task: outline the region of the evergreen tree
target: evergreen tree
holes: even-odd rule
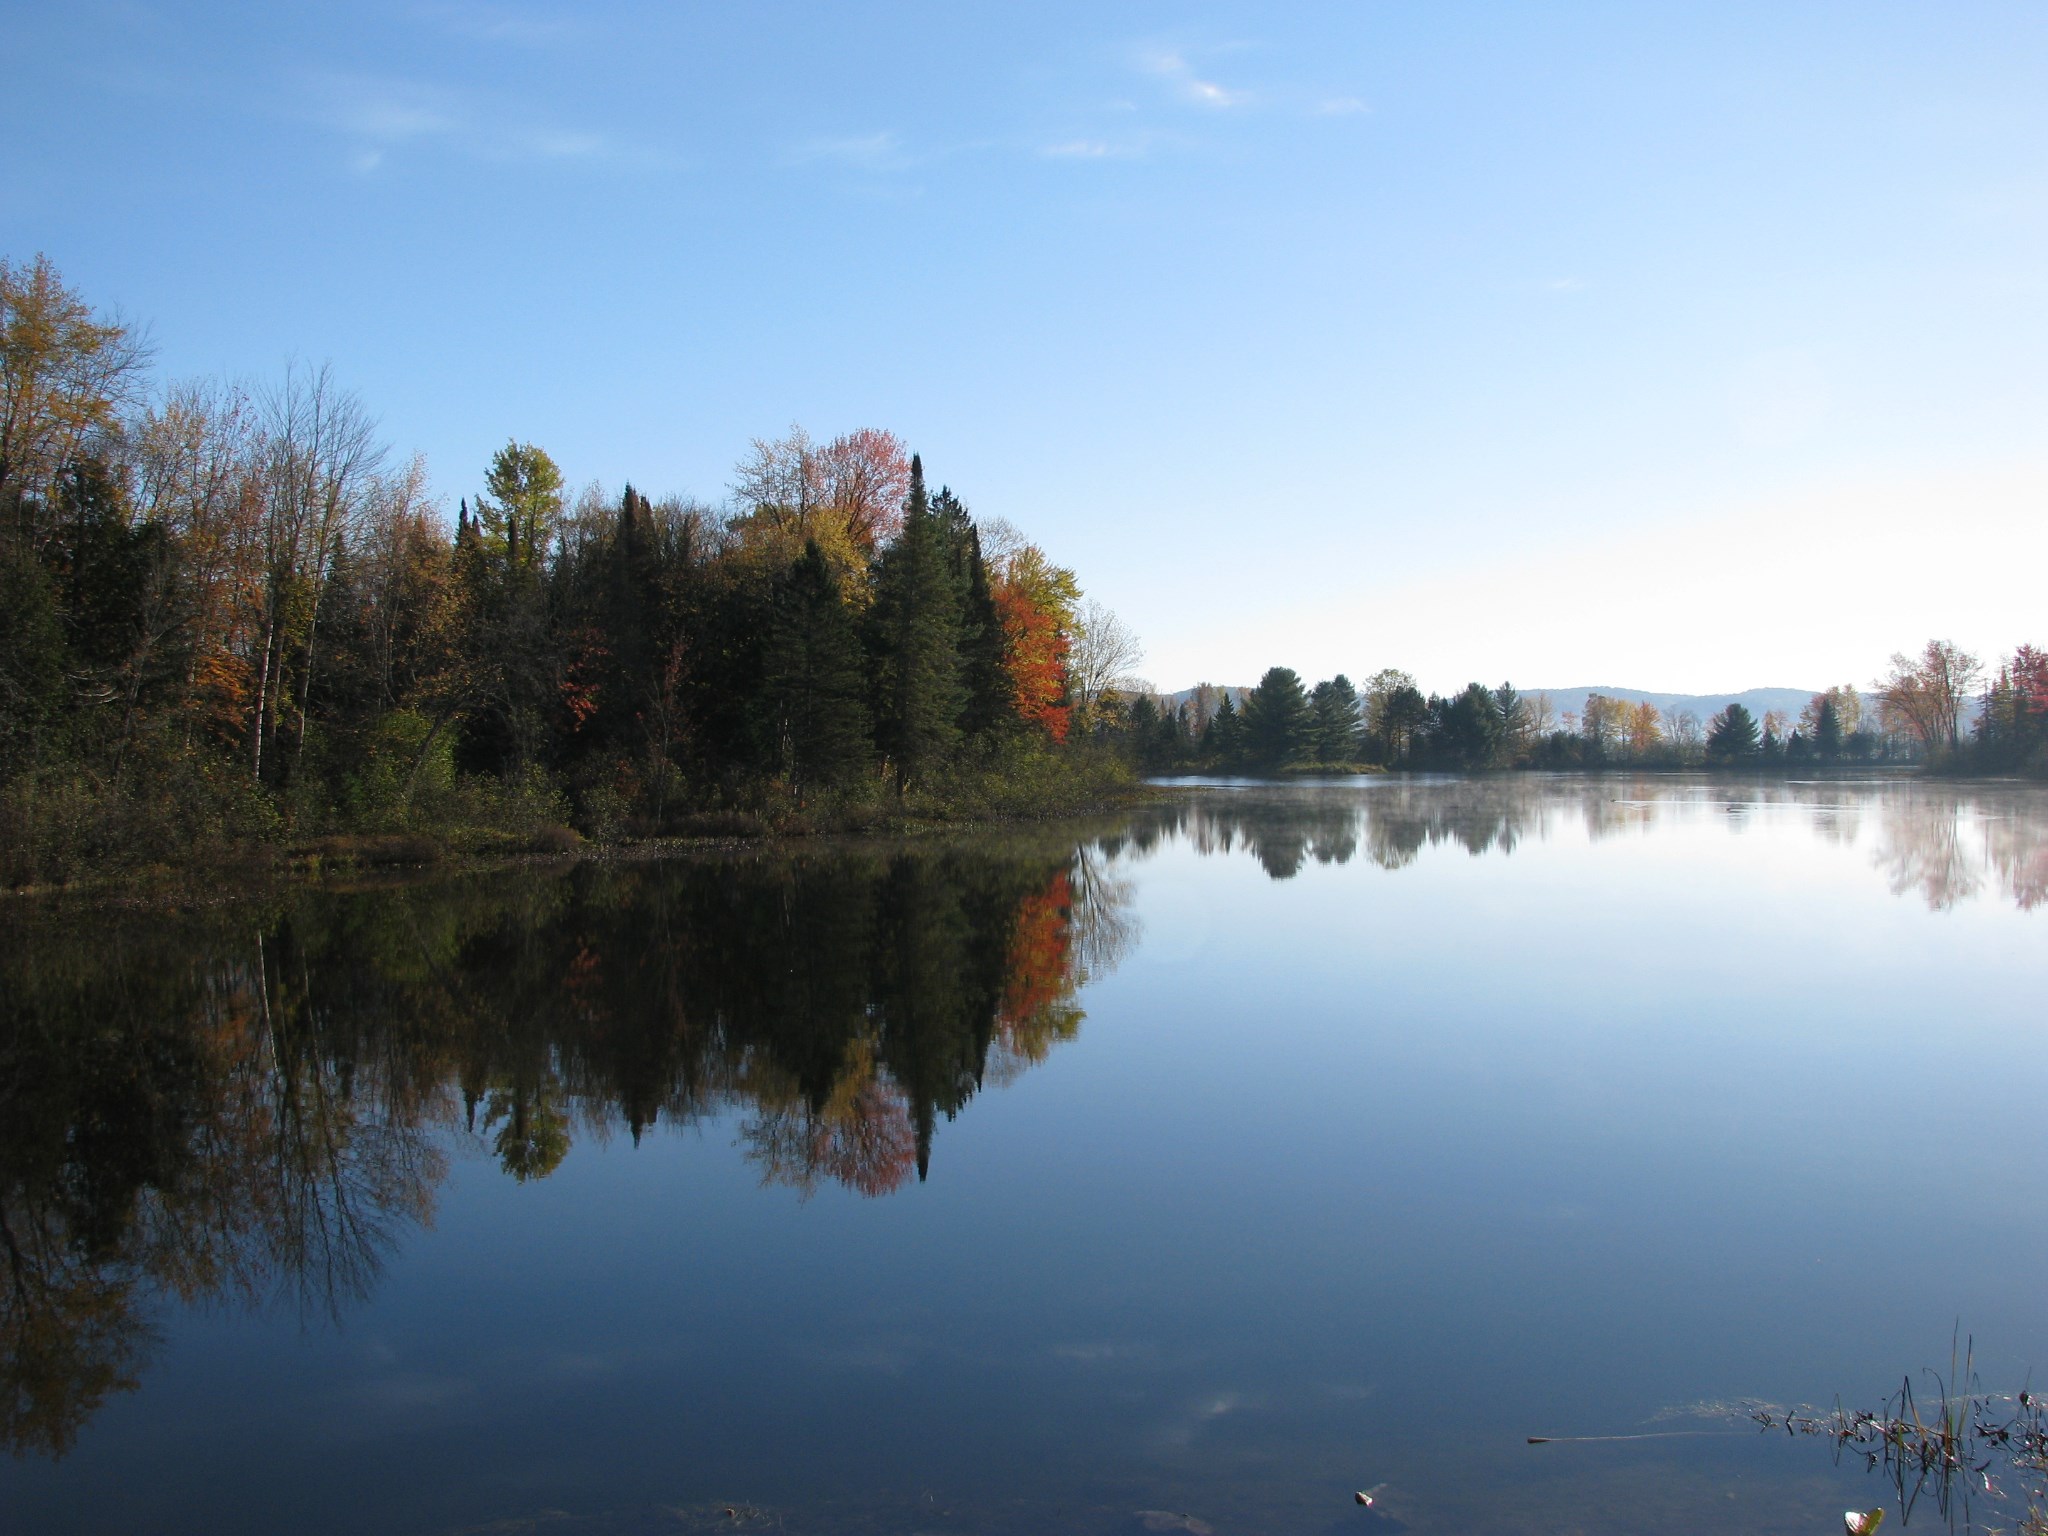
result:
[[[1187,706],[1184,702],[1174,710],[1163,713],[1156,727],[1146,760],[1149,765],[1159,770],[1176,770],[1184,766],[1191,754]]]
[[[914,780],[944,760],[957,744],[965,694],[960,665],[961,603],[944,523],[934,512],[925,489],[921,460],[913,455],[902,530],[878,563],[870,635],[875,665],[877,743],[891,763],[899,798]]]
[[[1816,720],[1813,738],[1813,746],[1818,756],[1825,761],[1833,761],[1841,756],[1843,737],[1839,712],[1832,698],[1824,696]]]
[[[32,763],[51,745],[63,711],[66,656],[62,618],[48,572],[23,544],[0,543],[0,774]]]
[[[1447,765],[1473,771],[1493,765],[1501,738],[1501,725],[1492,691],[1475,681],[1451,700],[1437,701],[1435,740],[1436,751]]]
[[[809,785],[844,782],[865,767],[872,744],[863,696],[865,682],[855,626],[841,599],[838,583],[816,539],[810,539],[803,553],[778,584],[771,630],[766,641],[761,699],[770,759],[787,779],[800,804]]]
[[[1229,688],[1224,688],[1222,699],[1203,737],[1203,751],[1219,768],[1236,766],[1243,752],[1243,720],[1236,708]]]
[[[1759,755],[1761,745],[1757,723],[1748,710],[1739,703],[1731,703],[1710,720],[1705,753],[1711,761],[1731,763],[1752,761]]]
[[[1247,699],[1244,720],[1248,754],[1253,762],[1278,769],[1300,760],[1311,745],[1312,712],[1299,675],[1288,667],[1270,668]]]
[[[1493,691],[1492,700],[1497,724],[1496,755],[1498,760],[1512,764],[1527,745],[1531,723],[1530,705],[1510,683],[1504,683]]]
[[[1346,763],[1354,761],[1359,753],[1361,729],[1361,703],[1356,689],[1345,675],[1340,673],[1334,678],[1317,684],[1311,695],[1312,720],[1311,727],[1312,754],[1315,760],[1326,763]]]
[[[1130,750],[1140,763],[1151,766],[1151,753],[1156,743],[1157,733],[1162,717],[1157,705],[1149,695],[1141,694],[1130,701],[1125,713],[1125,726]]]
[[[964,694],[961,728],[970,739],[986,739],[1015,720],[1014,689],[1007,666],[1005,638],[983,557],[979,532],[964,505],[949,488],[942,488],[932,499],[932,511],[945,530],[960,603],[960,676]]]

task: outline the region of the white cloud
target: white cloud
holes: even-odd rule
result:
[[[1086,159],[1104,158],[1116,153],[1111,145],[1101,140],[1076,139],[1042,146],[1039,153],[1049,158]]]
[[[1333,117],[1368,114],[1371,110],[1368,103],[1356,96],[1341,96],[1322,99],[1313,109],[1315,115]]]

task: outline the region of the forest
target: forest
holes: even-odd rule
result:
[[[1978,660],[1950,642],[1935,640],[1916,655],[1898,653],[1868,694],[1846,684],[1814,694],[1796,719],[1774,710],[1759,719],[1737,701],[1703,722],[1694,714],[1592,693],[1581,711],[1555,711],[1548,695],[1474,682],[1450,697],[1423,693],[1409,674],[1386,668],[1359,687],[1343,674],[1308,687],[1292,668],[1271,667],[1250,690],[1204,684],[1173,700],[1142,693],[1127,700],[1118,722],[1140,764],[1149,772],[1232,771],[1307,773],[1385,769],[1466,772],[1513,768],[1561,770],[1718,768],[1767,772],[1912,764],[1950,773],[2048,775],[2048,652],[2023,644],[1987,678]]]
[[[1004,523],[979,524],[951,488],[928,488],[921,460],[890,432],[863,429],[819,444],[800,429],[751,445],[724,507],[591,486],[574,495],[542,446],[508,440],[449,518],[420,461],[395,462],[364,404],[323,368],[294,367],[272,384],[157,383],[138,328],[100,315],[43,258],[0,266],[0,882],[21,885],[262,847],[410,860],[454,848],[568,847],[583,839],[861,827],[1066,810],[1117,795],[1132,779],[1127,758],[1099,745],[1098,717],[1135,645],[1115,617],[1083,597],[1076,576]]]

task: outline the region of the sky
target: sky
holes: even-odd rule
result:
[[[155,4],[14,0],[0,9],[9,103],[0,168],[0,256],[46,255],[88,300],[148,325],[162,376],[276,379],[290,361],[325,363],[366,402],[397,456],[420,451],[451,509],[510,438],[544,446],[571,481],[722,500],[750,438],[881,426],[902,435],[977,514],[1021,527],[1138,633],[1158,687],[1407,668],[1426,687],[1612,685],[1689,692],[1872,681],[1890,654],[1941,635],[1990,659],[2048,631],[2048,7],[2014,3],[1159,4]]]

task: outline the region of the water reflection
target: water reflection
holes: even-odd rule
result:
[[[1250,854],[1275,881],[1295,877],[1310,863],[1343,865],[1360,854],[1384,870],[1405,868],[1434,846],[1457,847],[1471,855],[1512,854],[1521,842],[1573,835],[1595,843],[1707,819],[1738,835],[1764,817],[1798,817],[1822,840],[1843,847],[1867,846],[1869,860],[1895,895],[1916,895],[1932,910],[1944,910],[1991,890],[2029,910],[2048,901],[2048,827],[2039,791],[2013,786],[1947,785],[1922,781],[1728,783],[1663,777],[1554,778],[1534,775],[1500,779],[1371,781],[1307,786],[1210,783],[1138,820],[1124,841],[1140,857],[1176,840],[1205,855]]]
[[[307,892],[264,914],[94,925],[52,920],[0,950],[0,1238],[9,1266],[0,1290],[0,1435],[17,1454],[61,1455],[109,1395],[136,1389],[157,1338],[151,1319],[164,1302],[285,1305],[312,1319],[364,1298],[409,1230],[431,1221],[451,1142],[471,1137],[516,1181],[546,1178],[577,1142],[739,1111],[741,1142],[768,1182],[810,1192],[826,1182],[879,1196],[928,1173],[935,1130],[988,1082],[1010,1080],[1080,1029],[1076,987],[1114,965],[1134,935],[1100,848],[1065,840],[1001,848],[790,857],[578,871],[344,896]]]

